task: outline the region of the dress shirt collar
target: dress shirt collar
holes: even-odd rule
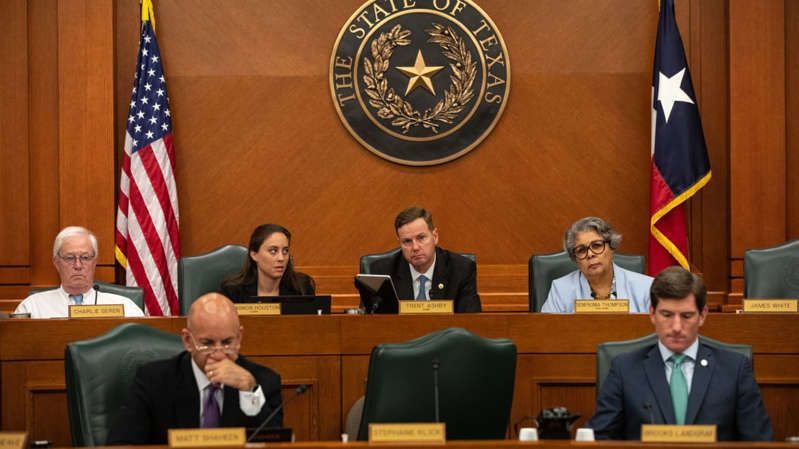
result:
[[[694,341],[682,354],[686,355],[691,361],[695,361],[697,357],[699,341],[697,337]],[[670,350],[658,339],[658,346],[662,360],[667,363],[668,359],[675,353]]]

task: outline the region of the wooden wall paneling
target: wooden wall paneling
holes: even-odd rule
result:
[[[368,375],[369,355],[346,355],[342,354],[341,361],[341,391],[342,395],[341,406],[341,429],[346,431],[346,422],[350,410],[356,401],[366,394],[366,382]],[[350,440],[356,440],[358,435],[349,435]]]
[[[52,242],[59,229],[59,158],[59,75],[58,44],[59,38],[58,15],[58,0],[30,0],[29,5],[31,33],[29,33],[30,51],[29,73],[30,93],[29,113],[31,122],[36,124],[35,130],[30,133],[30,201],[31,217],[29,242],[31,255],[31,269],[30,284],[34,286],[54,285],[58,283],[58,275],[52,264]],[[73,189],[83,189],[79,183]]]
[[[786,72],[786,161],[787,186],[786,199],[788,230],[786,239],[799,239],[799,204],[796,200],[799,196],[799,179],[796,175],[799,171],[799,0],[785,0]]]
[[[691,217],[690,242],[691,260],[696,270],[701,272],[710,290],[728,291],[729,217],[729,132],[728,57],[727,44],[728,40],[726,0],[690,1],[690,22],[683,24],[683,39],[690,44],[689,63],[700,110],[706,143],[711,163],[712,179],[690,202]]]
[[[782,441],[788,436],[799,434],[799,400],[796,388],[799,383],[799,379],[796,375],[799,370],[799,362],[784,355],[759,354],[754,364],[755,376],[760,387],[764,402],[769,411],[780,410],[780,413],[770,413],[776,441]]]
[[[15,362],[2,364],[1,375],[4,382],[16,382],[25,387],[12,390],[4,389],[2,401],[3,430],[28,431],[30,440],[50,440],[55,446],[62,447],[71,446],[71,437],[68,426],[51,424],[68,422],[63,362],[59,361],[43,361],[29,363]]]
[[[30,256],[28,244],[29,230],[29,209],[28,134],[29,130],[28,111],[29,95],[28,86],[28,9],[26,0],[14,0],[3,3],[3,13],[5,25],[0,42],[0,123],[0,204],[0,214],[3,220],[3,225],[0,229],[0,271],[3,267],[26,268],[30,265]],[[21,282],[12,279],[12,284]],[[24,282],[27,272],[20,281]]]
[[[113,105],[114,99],[113,4],[112,0],[86,1],[62,1],[58,5],[59,141],[59,166],[60,226],[76,224],[88,227],[97,235],[100,247],[98,265],[113,266],[114,212],[114,126]]]
[[[745,249],[772,246],[785,240],[786,233],[786,165],[785,142],[786,136],[785,103],[785,0],[741,0],[729,2],[730,60],[730,214],[731,218],[730,257],[741,258]]]

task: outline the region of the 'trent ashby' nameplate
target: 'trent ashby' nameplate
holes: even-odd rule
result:
[[[795,299],[743,299],[744,308],[744,312],[773,313],[795,313],[799,311],[798,306],[799,300]]]
[[[124,317],[124,306],[121,304],[102,304],[98,305],[69,305],[69,318],[119,318]]]
[[[431,300],[427,301],[407,300],[401,300],[399,303],[399,314],[450,314],[454,313],[453,300]]]
[[[711,443],[716,442],[716,425],[659,425],[645,424],[641,426],[641,442],[669,442],[692,443]]]
[[[445,423],[371,423],[369,426],[369,443],[376,443],[399,442],[404,443],[444,443],[446,439]]]
[[[0,432],[0,449],[24,449],[27,433],[23,432]]]
[[[629,313],[629,300],[625,299],[605,300],[584,299],[584,300],[579,299],[575,301],[575,313]]]
[[[234,304],[237,310],[239,315],[281,315],[281,310],[280,303],[244,303],[242,304]]]
[[[170,429],[168,430],[168,438],[169,446],[174,448],[197,447],[243,446],[246,442],[245,428],[241,427],[235,428]]]

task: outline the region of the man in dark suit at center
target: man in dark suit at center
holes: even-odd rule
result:
[[[717,425],[717,440],[768,441],[773,440],[772,427],[748,358],[741,354],[708,346],[698,339],[698,330],[707,317],[706,289],[700,277],[680,267],[669,267],[661,272],[652,283],[650,291],[651,304],[649,314],[658,338],[657,344],[617,356],[612,362],[610,370],[597,399],[596,412],[586,426],[593,428],[598,439],[639,440],[641,424],[689,424]]]
[[[168,428],[256,427],[281,404],[280,377],[272,370],[249,361],[238,354],[243,334],[235,307],[231,301],[221,294],[210,293],[193,302],[182,337],[186,350],[175,357],[150,363],[139,368],[127,401],[117,415],[109,432],[107,444],[166,444]],[[270,424],[277,427],[282,426],[282,412],[278,412]]]
[[[476,263],[465,257],[438,247],[438,231],[433,222],[432,215],[423,208],[411,207],[399,213],[395,220],[395,229],[401,248],[401,252],[390,258],[373,262],[370,268],[372,273],[390,275],[400,299],[428,300],[433,299],[453,299],[455,312],[481,312],[481,305],[476,284]]]

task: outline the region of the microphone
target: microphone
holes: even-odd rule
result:
[[[434,358],[432,361],[433,376],[434,396],[434,401],[435,421],[436,423],[440,422],[439,411],[439,389],[438,374],[440,363],[438,359]]]
[[[644,405],[644,409],[648,411],[649,415],[649,424],[655,424],[654,416],[653,411],[653,406],[650,402],[646,402]]]
[[[98,303],[98,299],[100,291],[100,287],[99,284],[94,283],[92,288],[95,290],[95,299],[94,304],[97,305]]]
[[[267,416],[264,420],[255,430],[246,441],[248,443],[252,441],[265,427],[283,408],[285,404],[292,401],[306,392],[310,385],[305,384],[301,384],[295,389],[295,394],[286,401],[281,401],[281,404]]]

